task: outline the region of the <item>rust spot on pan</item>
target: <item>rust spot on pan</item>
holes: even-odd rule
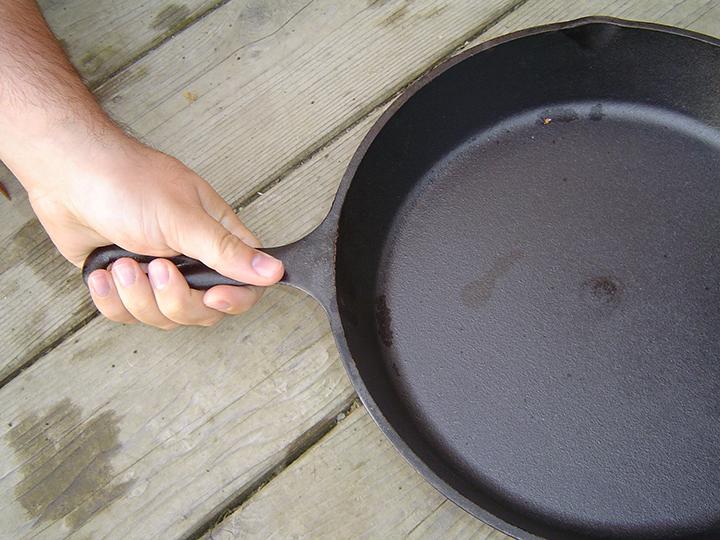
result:
[[[383,344],[387,347],[391,347],[393,343],[392,321],[385,295],[381,295],[377,297],[375,305],[376,319],[378,331],[378,334]]]

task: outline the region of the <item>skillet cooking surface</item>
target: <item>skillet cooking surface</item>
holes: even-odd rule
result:
[[[338,298],[348,344],[370,396],[388,422],[418,458],[413,464],[469,511],[513,533],[564,536],[664,537],[716,533],[720,512],[720,146],[717,86],[708,86],[720,70],[717,46],[660,31],[597,24],[513,40],[460,62],[414,94],[386,123],[360,162],[341,216],[337,263]]]
[[[605,105],[603,120],[592,120],[592,107],[573,107],[582,119],[539,126],[537,113],[515,121],[508,135],[500,125],[497,132],[468,144],[428,173],[396,222],[384,256],[379,292],[393,320],[391,344],[386,354],[407,403],[426,425],[428,434],[467,475],[526,509],[562,519],[571,509],[574,521],[607,520],[630,513],[636,525],[682,516],[691,521],[715,519],[720,513],[720,418],[717,273],[720,257],[716,224],[720,221],[720,156],[716,148],[678,128],[675,118],[658,116],[653,127],[640,114]],[[420,290],[414,284],[430,281],[434,285]],[[531,170],[517,164],[533,163]]]

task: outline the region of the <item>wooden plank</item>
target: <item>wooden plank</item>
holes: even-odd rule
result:
[[[44,526],[47,537],[74,532],[79,535],[176,536],[193,530],[196,524],[283,462],[299,433],[330,421],[333,413],[343,408],[345,397],[327,396],[328,384],[309,382],[306,372],[296,376],[275,370],[277,356],[292,357],[286,365],[298,369],[313,362],[309,357],[287,353],[292,348],[322,356],[324,333],[307,327],[315,324],[312,302],[285,307],[294,293],[278,291],[268,295],[257,311],[208,331],[184,329],[177,333],[161,334],[137,327],[127,330],[95,320],[77,335],[78,342],[67,341],[0,391],[4,419],[0,427],[0,491],[3,495],[0,510],[10,523],[0,525],[1,534],[13,537],[36,533]],[[78,461],[66,459],[68,446],[84,438],[94,443],[85,446],[98,449],[83,459],[103,465],[92,477],[100,476],[104,483],[78,475]],[[336,158],[321,159],[321,152],[308,166],[318,166],[317,173],[303,172],[309,191],[315,183],[307,180],[328,175],[338,179],[343,167]],[[242,393],[251,385],[264,395],[263,381],[278,391],[284,407],[269,405],[255,394],[228,403],[228,392]],[[25,496],[40,461],[51,459],[47,448],[51,446],[61,464],[33,489],[40,494]],[[262,213],[280,241],[296,234],[274,229],[270,223],[281,217]],[[115,360],[132,363],[119,377],[106,364]],[[78,479],[69,495],[56,496],[69,476]],[[242,366],[230,351],[243,350]],[[305,388],[308,393],[298,396],[287,389]],[[301,320],[292,319],[293,310],[304,311]],[[284,180],[267,195],[273,194],[287,185]],[[326,368],[310,364],[312,374]],[[142,360],[139,372],[133,349]],[[283,343],[278,351],[267,344]],[[216,428],[217,418],[228,419]],[[158,415],[147,419],[149,409]],[[251,224],[261,230],[262,223]]]
[[[244,316],[227,320],[213,329],[183,328],[169,333],[136,326],[122,327],[97,318],[0,390],[0,536],[53,538],[71,533],[84,537],[161,538],[187,536],[200,524],[216,515],[226,504],[286,461],[314,432],[325,428],[355,397],[340,364],[324,312],[311,298],[291,289],[278,286],[267,292],[260,305]],[[325,215],[348,160],[380,111],[376,112],[249,205],[244,213],[248,222],[274,241],[308,232]]]
[[[241,538],[458,538],[503,540],[509,537],[475,519],[447,500],[419,475],[394,449],[372,421],[364,409],[358,408],[341,421],[328,435],[255,494],[252,498],[205,535],[203,540],[226,540]]]
[[[572,2],[565,0],[531,0],[492,27],[479,39],[474,40],[466,46],[473,46],[485,40],[494,38],[515,30],[593,15],[603,15],[626,19],[658,23],[684,28],[716,37],[720,35],[720,4],[714,0],[655,0],[651,3],[633,0],[583,0]]]
[[[106,0],[39,0],[39,5],[49,25],[61,42],[71,60],[86,81],[93,85],[107,77],[145,52],[184,28],[220,4],[222,0],[185,0],[176,3],[171,0],[159,2],[145,2]]]
[[[104,104],[121,121],[151,143],[179,157],[208,179],[228,201],[236,204],[268,184],[392,96],[396,91],[510,8],[518,0],[494,0],[486,2],[452,2],[442,8],[430,0],[407,3],[401,0],[369,3],[365,0],[338,3],[331,0],[297,0],[281,3],[253,3],[254,11],[244,2],[237,0],[228,2],[97,89]],[[88,320],[95,313],[76,269],[58,255],[36,221],[30,220],[0,246],[5,255],[0,265],[0,293],[8,306],[0,316],[0,338],[6,351],[0,360],[0,381],[7,378]]]
[[[281,25],[248,43],[229,30],[221,35],[222,41],[199,39],[197,35],[221,25],[227,28],[238,18],[234,1],[179,36],[97,90],[112,114],[128,124],[144,139],[181,159],[210,179],[223,196],[235,200],[281,174],[289,165],[307,155],[357,121],[493,20],[514,6],[518,0],[496,0],[489,2],[452,2],[443,7],[432,1],[390,1],[384,2],[315,0],[304,4]],[[185,56],[179,64],[167,60]],[[186,91],[194,95],[189,104]]]

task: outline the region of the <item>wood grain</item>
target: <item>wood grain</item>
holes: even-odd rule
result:
[[[712,0],[657,0],[650,2],[631,0],[582,0],[575,2],[563,0],[531,0],[487,30],[481,38],[472,41],[466,46],[470,47],[484,40],[494,38],[515,30],[593,15],[603,15],[626,19],[658,23],[684,28],[717,37],[720,33],[720,4]]]
[[[253,496],[250,500],[206,534],[203,540],[228,540],[236,538],[461,538],[503,540],[509,537],[475,519],[447,500],[419,475],[394,449],[363,409],[359,408],[348,415],[327,436]]]
[[[443,7],[431,1],[406,2],[399,0],[370,3],[358,0],[339,3],[328,0],[276,2],[243,2],[236,0],[223,5],[133,64],[96,90],[103,104],[117,119],[148,142],[182,159],[208,180],[233,206],[256,194],[395,94],[398,90],[508,10],[518,0],[494,0],[487,2],[452,2]],[[0,338],[6,349],[0,361],[0,381],[9,377],[84,324],[95,313],[76,269],[59,256],[37,222],[28,215],[28,221],[0,245],[5,255],[0,263],[0,293],[9,308],[0,313]]]
[[[340,367],[324,316],[316,303],[298,293],[279,288],[269,292],[260,305],[248,315],[227,321],[213,330],[185,329],[166,334],[139,327],[119,327],[96,318],[0,390],[1,421],[0,426],[0,535],[14,538],[35,535],[48,538],[62,536],[179,537],[191,534],[283,464],[308,442],[307,434],[326,430],[354,396]],[[325,214],[345,164],[374,117],[364,117],[365,110],[347,117],[318,110],[307,120],[317,146],[332,142],[269,189],[263,188],[278,178],[270,173],[259,184],[254,179],[232,196],[239,203],[258,189],[262,194],[242,210],[242,216],[270,244],[293,240],[314,226]],[[377,507],[376,530],[415,537],[433,537],[447,530],[459,537],[476,535],[478,524],[440,498],[432,508],[401,496]],[[349,490],[345,506],[361,500],[387,477],[402,478],[391,461],[399,457],[378,443],[378,458],[365,464],[350,461],[366,474],[350,486],[341,474],[322,481]],[[253,520],[262,521],[273,515],[262,491],[283,492],[286,475],[281,474],[238,511],[243,512],[258,499]],[[315,147],[289,144],[290,151],[264,167],[278,172],[302,159]],[[280,525],[299,534],[311,525],[317,533],[333,530],[316,515],[306,527],[288,514]],[[1,322],[1,327],[28,316],[21,308],[27,294],[4,310],[16,315]],[[383,20],[400,21],[399,4],[386,3],[363,10],[386,9]],[[535,20],[524,10],[542,8],[543,2],[527,2],[515,13],[525,25]],[[333,133],[347,124],[355,127],[338,138],[322,135],[321,126]],[[286,86],[288,107],[302,106],[292,86]],[[427,485],[418,477],[408,481],[419,487],[407,490],[422,494]],[[83,441],[93,443],[81,454],[70,451]],[[606,2],[600,7],[611,15],[614,3],[624,9],[627,4]],[[571,3],[555,2],[559,19]],[[365,438],[382,438],[370,423]],[[70,301],[56,311],[58,318],[73,308]],[[363,39],[358,33],[353,47],[378,35],[370,33]],[[21,236],[30,245],[38,240],[30,231]],[[228,193],[235,193],[230,181],[217,184]],[[687,3],[674,14],[690,18]],[[48,343],[46,334],[24,344]],[[345,513],[348,522],[359,524],[363,519]],[[232,127],[218,125],[214,128],[227,135]],[[50,265],[46,256],[32,263]],[[239,167],[244,162],[233,153],[232,158]],[[264,530],[256,523],[249,532]],[[9,290],[2,284],[4,302]],[[273,146],[280,155],[285,146]],[[178,148],[193,151],[177,141]]]
[[[69,57],[85,80],[92,85],[106,78],[164,40],[175,34],[222,3],[221,0],[184,0],[177,2],[166,0],[159,2],[143,2],[104,0],[39,0],[39,5],[50,27],[59,39]]]

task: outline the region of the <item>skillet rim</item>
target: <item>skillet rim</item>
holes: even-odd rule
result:
[[[342,240],[339,236],[339,222],[346,196],[357,171],[371,145],[387,123],[412,96],[445,72],[466,59],[505,43],[540,34],[555,32],[595,24],[651,31],[675,35],[706,43],[720,48],[720,39],[693,31],[658,23],[628,20],[609,16],[594,15],[522,29],[483,42],[438,63],[404,89],[372,126],[355,151],[343,175],[333,202],[327,216],[316,229],[320,234],[331,238],[330,281],[329,294],[316,297],[326,309],[333,334],[344,367],[358,396],[374,422],[404,459],[428,482],[440,493],[472,516],[486,524],[512,537],[536,540],[544,539],[538,534],[550,534],[554,537],[585,538],[569,529],[561,529],[551,524],[545,524],[534,516],[527,516],[531,522],[538,525],[534,533],[512,524],[480,506],[455,489],[422,460],[397,432],[377,405],[358,370],[349,348],[338,304],[336,273],[337,243]]]

